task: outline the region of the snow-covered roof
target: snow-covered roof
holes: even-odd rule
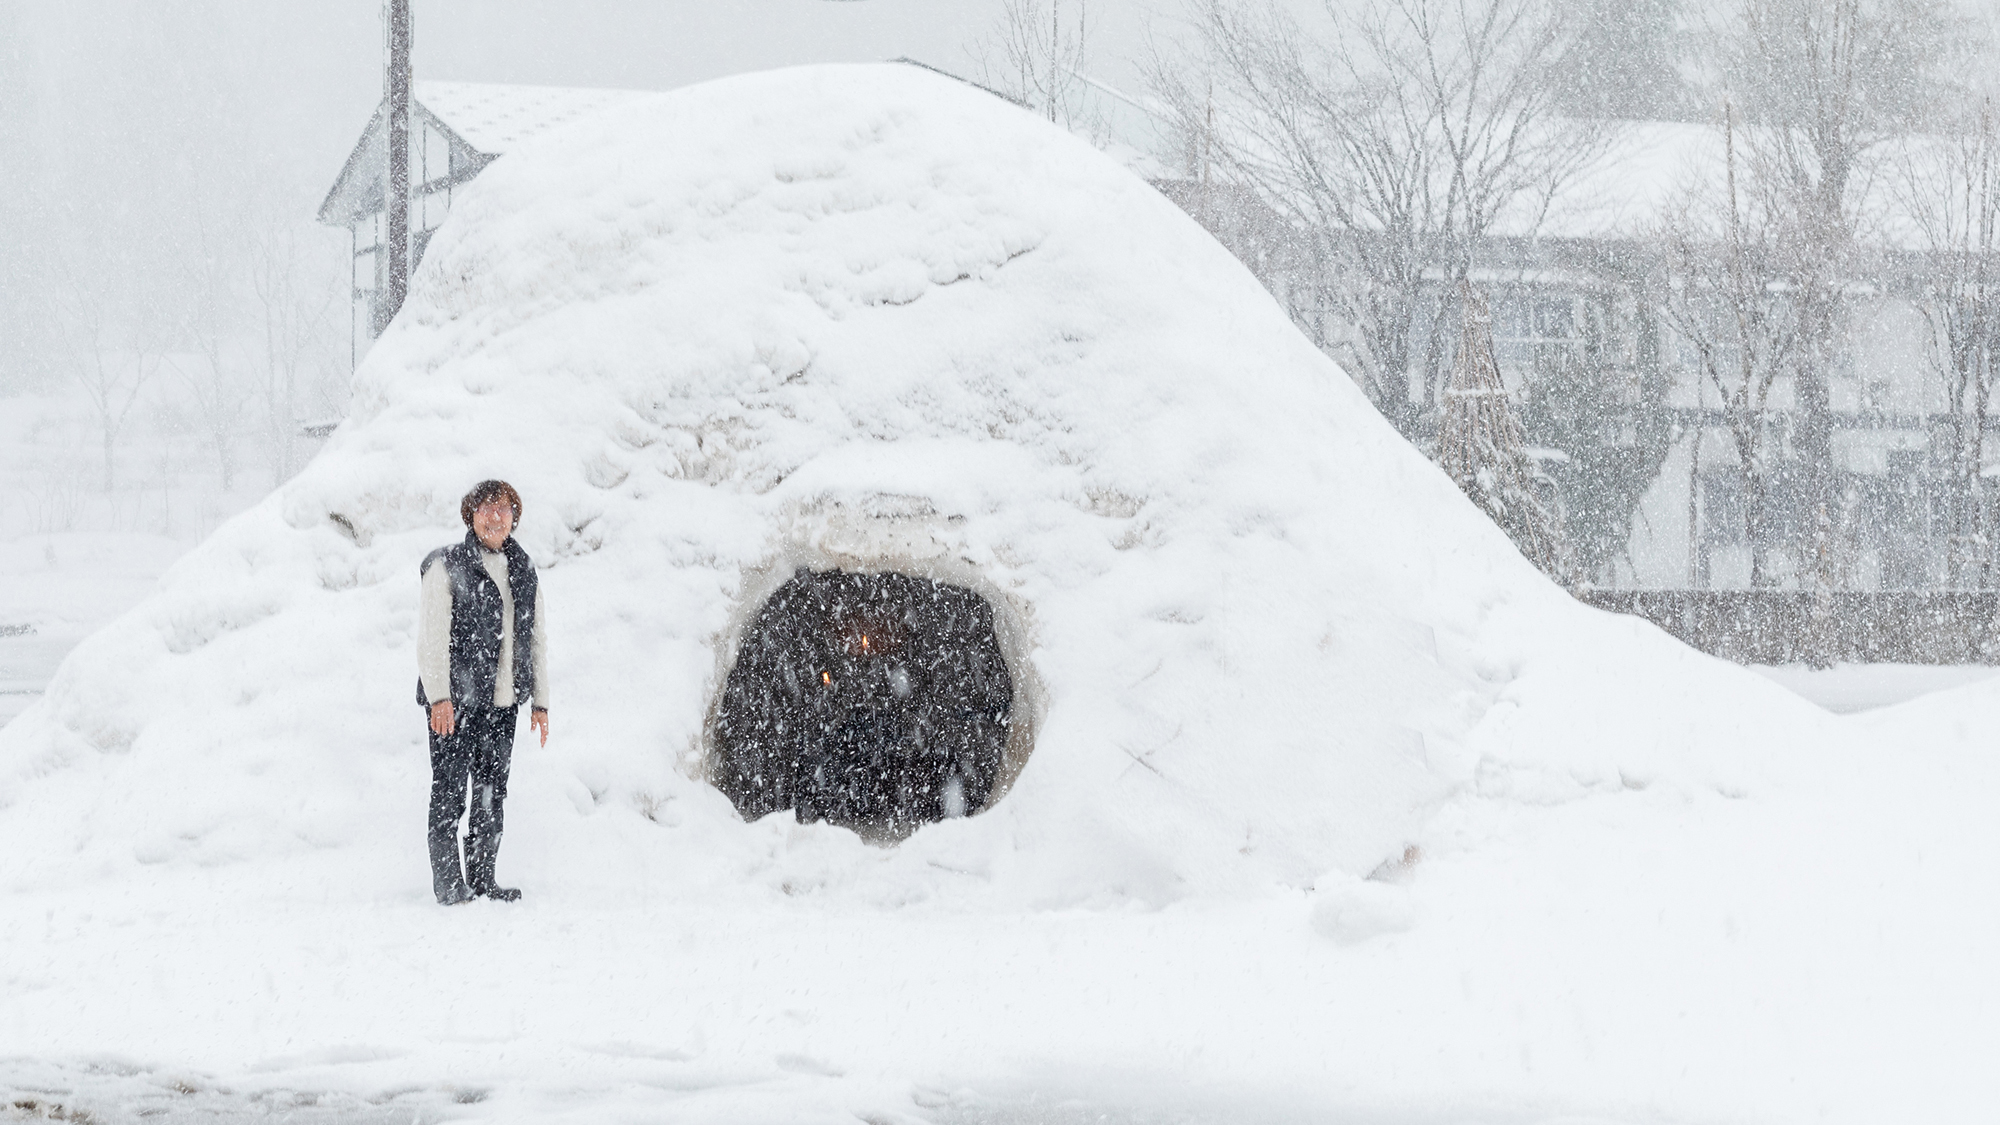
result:
[[[475,150],[495,157],[548,130],[648,94],[643,91],[435,81],[415,82],[412,96],[430,115]]]
[[[1729,145],[1722,127],[1708,123],[1605,121],[1602,152],[1558,192],[1538,233],[1549,237],[1631,241],[1655,236],[1682,211],[1688,223],[1719,239],[1727,225]],[[1933,134],[1915,134],[1873,142],[1867,161],[1855,171],[1850,186],[1858,236],[1864,244],[1888,250],[1923,251],[1944,211],[1964,206],[1966,166],[1956,138]],[[1748,218],[1764,205],[1750,178],[1761,148],[1770,146],[1768,131],[1755,126],[1739,126],[1735,140],[1739,207]],[[1520,235],[1528,230],[1517,214],[1498,233]]]
[[[427,124],[445,137],[452,151],[449,171],[432,177],[456,184],[468,180],[494,159],[525,142],[561,126],[648,95],[646,91],[430,81],[418,81],[412,88],[412,128]],[[345,225],[382,209],[386,178],[385,116],[379,105],[353,149],[317,215],[322,224]]]
[[[1601,151],[1558,191],[1539,227],[1533,226],[1534,216],[1519,212],[1507,215],[1494,232],[1503,236],[1525,236],[1532,233],[1547,237],[1612,240],[1643,237],[1655,231],[1674,203],[1693,189],[1718,177],[1722,168],[1724,147],[1720,130],[1698,123],[1639,121],[1609,121],[1595,125],[1604,130]]]

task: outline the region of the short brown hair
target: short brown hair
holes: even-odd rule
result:
[[[477,508],[494,499],[505,499],[513,509],[514,523],[518,526],[523,510],[521,498],[513,486],[502,480],[485,480],[476,485],[461,501],[461,517],[467,528],[472,525],[473,515]]]

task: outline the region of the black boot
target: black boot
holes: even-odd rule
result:
[[[522,893],[517,889],[497,886],[495,882],[495,868],[500,838],[498,834],[482,836],[469,835],[466,839],[467,877],[471,894],[485,897],[498,901],[512,902],[520,899]]]
[[[435,897],[441,905],[455,905],[469,901],[476,896],[467,883],[462,871],[456,830],[455,826],[427,834]]]

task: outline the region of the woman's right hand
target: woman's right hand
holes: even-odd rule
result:
[[[430,708],[430,730],[440,736],[449,736],[454,732],[455,726],[454,706],[449,699],[433,703]]]

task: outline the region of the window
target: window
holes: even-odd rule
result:
[[[1495,355],[1507,384],[1517,386],[1534,372],[1581,359],[1584,341],[1577,299],[1572,297],[1538,294],[1531,291],[1519,290],[1498,293],[1492,302]]]

